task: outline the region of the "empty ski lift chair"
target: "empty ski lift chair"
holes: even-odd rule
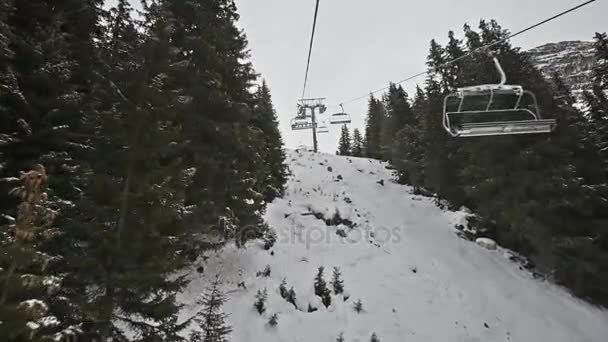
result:
[[[328,126],[324,125],[319,125],[317,129],[317,133],[329,133],[329,130]]]
[[[443,117],[443,124],[446,131],[453,137],[472,137],[506,135],[550,133],[556,128],[556,121],[552,119],[542,119],[535,94],[524,89],[519,85],[506,85],[506,76],[497,58],[491,54],[495,66],[501,77],[501,82],[497,84],[490,84],[473,86],[461,88],[444,98]],[[489,97],[487,104],[484,109],[464,109],[465,98],[474,98]],[[514,105],[499,109],[491,108],[501,96],[507,101],[511,96]],[[458,105],[457,110],[451,112],[448,108],[452,99],[457,99]],[[525,95],[532,101],[529,105],[521,106]]]
[[[311,121],[305,118],[301,118],[297,117],[291,120],[291,126],[292,130],[301,130],[312,129],[313,125]]]
[[[345,112],[342,104],[340,104],[342,111],[341,113],[336,113],[331,115],[330,122],[332,124],[348,124],[352,122],[351,120],[351,116]]]

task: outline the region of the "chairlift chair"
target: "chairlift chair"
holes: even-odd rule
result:
[[[311,129],[313,128],[313,124],[310,120],[303,118],[295,117],[297,118],[292,119],[291,122],[291,126],[292,130],[302,130]]]
[[[340,104],[341,109],[342,107],[342,112],[333,114],[331,115],[330,122],[332,124],[348,124],[352,122],[351,117],[350,115],[345,112],[342,104]]]
[[[501,77],[501,83],[481,85],[460,88],[455,92],[445,97],[443,111],[443,125],[446,131],[453,137],[469,137],[549,133],[556,128],[556,119],[542,119],[535,94],[519,85],[507,85],[505,73],[496,57],[491,55],[495,66]],[[490,97],[484,109],[464,110],[465,98],[484,97]],[[515,98],[515,104],[511,107],[499,109],[491,109],[498,97],[505,97],[505,101],[510,96]],[[457,99],[458,105],[456,112],[448,109],[451,99]],[[526,94],[531,100],[531,104],[526,106],[521,105]]]
[[[317,133],[329,133],[329,127],[325,125],[319,125],[317,129]]]

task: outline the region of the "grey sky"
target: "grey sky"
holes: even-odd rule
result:
[[[326,97],[330,107],[325,116],[340,109],[334,105],[387,85],[389,81],[395,81],[425,70],[425,62],[430,40],[436,38],[443,44],[450,29],[462,36],[462,26],[466,21],[476,28],[479,18],[496,19],[505,28],[516,31],[578,4],[584,0],[426,0],[422,1],[392,0],[321,0],[307,93],[306,97]],[[239,25],[245,29],[249,40],[254,66],[270,85],[285,142],[289,148],[301,144],[312,144],[311,132],[291,132],[288,123],[295,113],[296,101],[301,95],[315,0],[236,0],[241,18]],[[601,0],[591,5],[514,39],[513,45],[529,48],[546,43],[567,40],[591,40],[595,31],[608,31],[608,1]],[[367,104],[365,99],[349,105],[344,109],[353,115],[353,127],[363,128]],[[320,149],[326,152],[335,152],[340,127],[335,126],[329,134],[320,135]],[[416,83],[411,82],[403,85],[409,93]],[[415,81],[422,83],[424,78]]]

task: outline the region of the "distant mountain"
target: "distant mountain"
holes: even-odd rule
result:
[[[534,63],[542,72],[547,78],[551,78],[552,74],[556,72],[560,75],[567,85],[569,85],[573,95],[581,102],[583,90],[591,90],[592,80],[592,70],[597,61],[594,55],[595,51],[592,42],[582,41],[565,41],[561,42],[546,44],[526,51],[531,57]]]

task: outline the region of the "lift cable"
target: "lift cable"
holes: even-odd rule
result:
[[[302,94],[302,100],[305,96],[305,95],[307,84],[308,77],[312,52],[315,33],[318,14],[320,0],[316,0],[316,5],[314,14],[314,18],[311,37],[310,42],[309,50],[305,76],[303,89]]]

